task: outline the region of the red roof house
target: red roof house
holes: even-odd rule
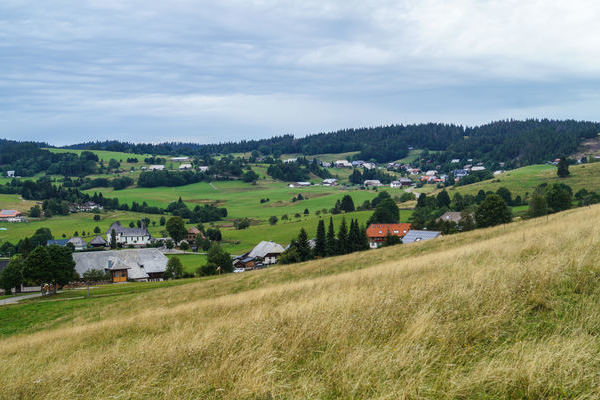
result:
[[[367,228],[366,233],[370,243],[370,248],[376,248],[381,246],[385,241],[388,234],[402,238],[411,228],[411,223],[401,223],[399,224],[372,224]]]

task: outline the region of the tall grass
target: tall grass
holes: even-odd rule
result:
[[[262,271],[144,293],[124,304],[110,304],[90,322],[83,314],[61,328],[0,340],[0,398],[35,398],[51,393],[53,398],[76,399],[113,398],[190,398],[247,399],[294,398],[461,399],[484,398],[598,398],[600,394],[600,312],[600,227],[593,222],[600,218],[600,206],[484,230],[451,236],[434,241],[389,248]]]

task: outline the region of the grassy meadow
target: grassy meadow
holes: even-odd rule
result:
[[[600,379],[595,372],[599,367],[600,277],[600,227],[588,222],[600,218],[600,205],[539,218],[423,242],[199,281],[175,287],[159,288],[127,295],[53,302],[48,299],[0,308],[0,318],[26,311],[28,307],[66,307],[69,314],[38,313],[35,325],[5,334],[0,341],[0,398],[36,398],[51,392],[57,399],[136,398],[264,399],[269,398],[378,398],[492,399],[599,398]]]
[[[543,183],[550,185],[554,183],[564,183],[572,187],[575,193],[581,189],[586,189],[592,191],[600,192],[600,163],[592,163],[588,164],[569,166],[570,176],[566,178],[558,178],[556,174],[557,166],[549,165],[533,165],[509,171],[497,176],[492,179],[464,186],[458,186],[448,189],[451,195],[456,192],[463,194],[476,194],[479,190],[490,191],[495,191],[501,187],[506,187],[515,195],[521,195],[523,198],[526,193],[530,193],[538,186]]]

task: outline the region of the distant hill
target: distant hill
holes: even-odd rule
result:
[[[435,123],[373,127],[341,130],[327,133],[320,133],[300,138],[289,135],[276,136],[268,139],[252,140],[214,144],[203,144],[176,142],[156,144],[139,144],[117,141],[91,142],[77,144],[65,147],[75,149],[106,150],[134,153],[175,155],[182,154],[198,156],[221,153],[241,153],[257,151],[264,155],[297,154],[311,155],[329,153],[359,152],[355,157],[359,159],[387,162],[400,159],[408,155],[409,147],[424,149],[436,152],[430,155],[434,162],[443,163],[454,158],[473,158],[486,162],[512,162],[514,166],[524,166],[575,153],[582,141],[597,137],[600,130],[600,123],[584,121],[564,120],[531,119],[522,121],[512,120],[498,121],[479,126],[467,127],[459,125]]]

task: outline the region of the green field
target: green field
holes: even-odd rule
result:
[[[175,257],[179,258],[182,263],[184,271],[190,273],[195,273],[198,268],[199,267],[205,264],[207,259],[206,255],[202,254],[166,254],[170,258]]]
[[[451,195],[456,192],[463,194],[476,194],[479,190],[490,191],[495,191],[501,187],[506,187],[513,193],[513,197],[519,195],[524,198],[526,193],[530,193],[538,186],[543,183],[550,185],[554,183],[563,183],[572,187],[575,193],[581,189],[586,189],[592,191],[600,192],[600,163],[592,163],[590,164],[583,164],[574,166],[570,166],[570,176],[566,178],[559,178],[556,174],[556,167],[552,165],[534,165],[508,171],[491,179],[473,184],[453,187],[448,190]]]

